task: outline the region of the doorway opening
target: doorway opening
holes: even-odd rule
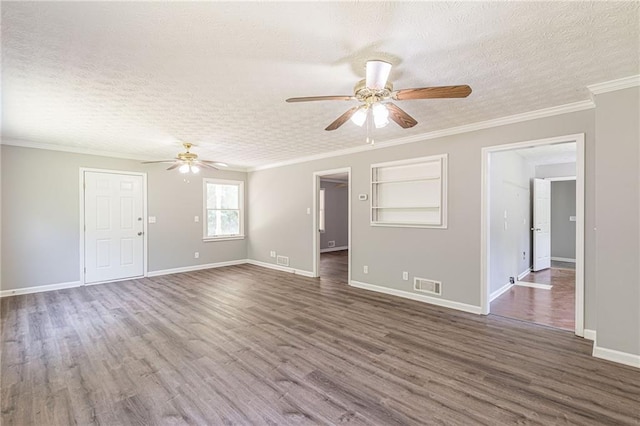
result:
[[[490,313],[572,331],[582,337],[584,330],[584,136],[580,134],[556,138],[483,148],[482,245],[483,272],[482,289],[483,314]]]
[[[314,276],[333,281],[348,283],[350,279],[350,261],[351,257],[350,246],[351,211],[350,204],[351,193],[350,186],[350,168],[323,171],[314,173],[314,226],[313,230]]]

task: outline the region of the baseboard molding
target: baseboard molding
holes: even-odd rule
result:
[[[495,291],[490,294],[490,302],[491,302],[512,288],[515,284],[513,284],[509,282],[499,289]]]
[[[576,259],[571,258],[557,257],[551,257],[551,260],[554,261],[558,261],[572,263],[576,263]]]
[[[237,260],[221,262],[188,266],[186,267],[181,267],[162,270],[150,271],[147,273],[147,277],[152,277],[180,273],[196,271],[200,270],[230,266],[244,264],[248,263],[248,259],[240,259]]]
[[[596,330],[586,329],[584,329],[583,334],[583,338],[589,340],[596,342]]]
[[[325,248],[320,250],[320,253],[322,253],[338,251],[348,250],[348,246],[340,246],[342,247]]]
[[[640,355],[637,355],[606,348],[601,347],[597,346],[597,343],[594,343],[593,352],[593,357],[599,358],[637,368],[640,368]]]
[[[526,276],[532,271],[532,268],[530,267],[528,268],[517,276],[517,280],[519,281]]]
[[[550,290],[553,286],[548,284],[542,284],[538,283],[528,282],[516,281],[515,285],[523,287],[537,288],[540,289]]]
[[[287,272],[307,277],[314,277],[312,272],[279,265],[259,261],[251,259],[246,259],[246,263],[257,266],[263,267],[280,271]]]
[[[82,285],[80,281],[74,281],[62,283],[31,287],[16,289],[0,290],[0,298],[11,296],[45,292],[63,289],[70,288],[78,287]]]
[[[481,306],[475,306],[453,301],[428,296],[381,286],[366,283],[353,280],[351,280],[349,284],[354,287],[404,298],[431,304],[480,315],[482,312]]]

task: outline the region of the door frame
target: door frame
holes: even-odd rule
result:
[[[575,334],[584,338],[584,248],[585,226],[585,137],[584,133],[568,135],[492,146],[482,148],[482,157],[481,173],[482,177],[481,190],[481,313],[485,315],[490,313],[489,273],[490,269],[490,197],[489,185],[490,161],[490,153],[553,144],[575,142],[576,146],[576,274],[575,311]]]
[[[348,268],[347,284],[350,285],[351,279],[352,240],[351,238],[352,228],[352,213],[351,198],[352,190],[351,167],[345,167],[328,170],[318,171],[313,173],[312,199],[312,254],[313,258],[312,265],[313,278],[319,277],[320,252],[319,223],[319,215],[318,206],[320,183],[321,176],[331,175],[337,173],[347,173],[348,177]]]
[[[85,284],[85,195],[84,191],[85,177],[85,172],[92,172],[125,175],[141,176],[143,180],[142,188],[143,206],[143,260],[143,277],[146,277],[148,273],[148,254],[147,211],[147,173],[143,172],[138,172],[117,170],[79,167],[79,237],[80,240],[79,263],[80,286],[101,284],[107,282],[127,281],[129,278],[91,283]]]

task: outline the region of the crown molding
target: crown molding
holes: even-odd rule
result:
[[[587,86],[588,90],[594,95],[620,90],[633,87],[640,86],[640,75],[635,75],[623,78],[600,83]]]
[[[66,146],[55,144],[50,144],[30,141],[10,138],[2,138],[0,141],[0,145],[14,146],[18,147],[38,149],[65,152],[79,154],[114,158],[138,161],[150,161],[148,156],[144,157],[133,154],[123,153],[112,151],[105,151],[73,146]],[[223,169],[218,169],[221,171],[225,171],[248,172],[247,168],[237,167],[228,167]]]
[[[585,110],[595,108],[595,103],[591,100],[586,100],[528,112],[469,124],[451,128],[404,137],[382,142],[378,142],[374,145],[362,145],[355,147],[313,155],[246,169],[248,172],[252,172],[312,161],[362,152],[375,149],[380,149],[423,141],[437,138],[459,134],[537,119]]]

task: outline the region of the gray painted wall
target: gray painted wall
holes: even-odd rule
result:
[[[328,241],[335,241],[335,247],[344,247],[348,246],[348,187],[338,183],[321,180],[321,188],[325,188],[325,232],[320,234],[320,248],[323,249],[329,248]]]
[[[248,250],[249,258],[270,263],[269,250],[277,250],[279,254],[289,255],[291,267],[308,271],[312,271],[312,216],[305,213],[312,205],[312,172],[351,166],[352,195],[352,280],[413,292],[411,281],[402,281],[402,271],[408,271],[411,277],[418,276],[443,281],[442,298],[475,306],[480,306],[480,267],[481,147],[580,133],[586,134],[586,230],[593,230],[594,218],[594,110],[587,110],[574,113],[540,119],[462,134],[291,165],[249,173],[249,190],[250,236]],[[370,192],[370,163],[449,153],[448,185],[448,229],[370,227],[369,222],[369,201],[358,201],[357,194]],[[595,288],[593,264],[595,242],[593,232],[586,232],[586,325],[595,327]],[[369,274],[363,274],[363,265],[369,265]],[[273,188],[288,188],[284,192]]]
[[[576,176],[576,162],[570,163],[548,164],[543,165],[539,165],[535,167],[536,178],[561,177],[565,177]]]
[[[571,259],[575,259],[576,221],[570,221],[570,216],[576,216],[576,180],[571,181],[551,181],[551,256]]]
[[[596,108],[595,126],[596,134],[596,165],[598,176],[596,183],[597,254],[595,258],[597,279],[597,343],[599,347],[640,355],[640,136],[640,88],[635,87],[595,96]]]
[[[509,277],[515,278],[531,266],[531,216],[530,183],[535,173],[534,167],[526,162],[521,156],[513,151],[491,153],[490,164],[490,217],[490,283],[489,292],[492,293],[509,283]]]
[[[188,184],[179,173],[166,171],[163,165],[143,165],[137,161],[2,145],[1,149],[2,213],[2,290],[79,281],[79,168],[84,167],[127,171],[148,172],[148,214],[157,217],[157,224],[148,224],[148,270],[152,271],[242,259],[246,259],[246,240],[211,242],[202,242],[202,222],[194,223],[194,216],[202,216],[202,176],[246,180],[246,172],[215,172],[188,178]],[[200,259],[193,259],[196,251],[200,253]]]

